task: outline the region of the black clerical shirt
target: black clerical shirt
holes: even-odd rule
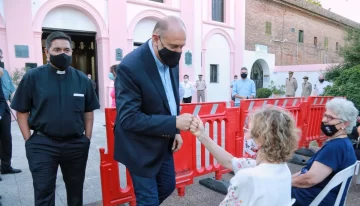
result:
[[[15,110],[22,113],[30,112],[28,121],[30,129],[41,132],[49,136],[64,138],[72,136],[79,136],[83,134],[85,129],[84,118],[84,112],[93,112],[93,110],[101,108],[91,82],[84,73],[71,67],[69,67],[63,72],[57,70],[49,64],[47,64],[28,71],[23,77],[17,89],[12,102],[11,107]]]

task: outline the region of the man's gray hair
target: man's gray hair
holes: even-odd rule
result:
[[[354,103],[348,100],[341,98],[335,98],[326,103],[326,109],[329,110],[334,113],[337,117],[338,118],[344,121],[349,122],[349,124],[345,129],[348,134],[352,132],[353,129],[356,125],[357,117],[359,113],[354,104]]]
[[[241,70],[245,70],[248,71],[248,70],[246,67],[242,67]]]

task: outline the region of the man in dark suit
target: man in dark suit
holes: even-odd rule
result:
[[[156,24],[151,39],[125,57],[117,68],[117,73],[115,81],[117,117],[116,116],[114,158],[125,165],[129,169],[135,191],[137,205],[158,206],[175,190],[175,178],[173,152],[179,150],[183,142],[179,130],[188,130],[193,118],[190,114],[179,115],[179,69],[178,65],[186,39],[185,25],[178,17],[165,17]]]

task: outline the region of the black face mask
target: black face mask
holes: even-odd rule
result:
[[[164,63],[166,65],[170,67],[168,68],[173,68],[178,65],[180,60],[181,56],[182,53],[172,51],[166,48],[161,41],[159,36],[159,39],[163,47],[162,49],[158,51],[161,59]]]
[[[247,78],[247,74],[243,73],[242,72],[241,76],[243,79]]]
[[[337,124],[333,125],[325,125],[322,121],[321,128],[322,132],[327,136],[330,137],[334,135],[339,131],[336,127]]]
[[[67,67],[69,67],[72,61],[72,57],[63,53],[62,54],[56,55],[51,55],[50,53],[50,63],[56,67],[59,68],[60,71],[64,71]]]
[[[319,82],[322,83],[324,82],[324,79],[319,79]]]

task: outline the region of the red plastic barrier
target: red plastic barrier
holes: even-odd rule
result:
[[[325,103],[334,97],[309,97],[306,102],[303,98],[250,99],[241,101],[241,107],[226,108],[226,102],[213,102],[197,104],[181,104],[181,113],[189,113],[200,116],[209,129],[208,133],[211,138],[216,140],[219,145],[223,145],[223,138],[225,143],[225,149],[235,156],[240,157],[244,156],[244,133],[243,128],[247,126],[249,112],[259,107],[267,105],[272,105],[282,107],[288,109],[294,116],[298,126],[302,132],[302,137],[299,146],[308,148],[310,141],[316,140],[322,144],[323,137],[320,133],[320,129],[321,119],[325,110]],[[100,166],[103,201],[104,206],[120,204],[130,202],[130,205],[135,205],[135,197],[130,176],[126,169],[126,177],[127,183],[125,188],[120,188],[120,182],[119,165],[113,158],[114,140],[113,128],[116,115],[116,108],[105,108],[106,121],[107,143],[108,150],[105,154],[105,149],[101,148],[100,151],[101,162]],[[184,143],[181,150],[174,154],[176,178],[176,186],[179,196],[185,196],[185,187],[193,183],[194,178],[200,176],[215,172],[215,179],[220,180],[222,175],[230,171],[215,163],[211,153],[209,156],[209,165],[206,165],[206,152],[205,147],[201,144],[200,155],[201,156],[199,166],[197,163],[197,145],[199,144],[194,136],[189,132],[181,132]]]
[[[120,179],[118,162],[113,159],[114,149],[114,137],[113,130],[116,113],[116,108],[105,108],[107,140],[107,146],[108,150],[106,154],[104,148],[100,149],[101,162],[100,167],[102,189],[103,201],[103,206],[114,205],[130,202],[131,205],[135,205],[135,197],[129,172],[126,170],[126,176],[127,184],[126,188],[120,188]],[[193,178],[214,172],[217,179],[221,179],[222,175],[228,171],[222,168],[219,164],[215,164],[213,156],[209,155],[209,165],[205,165],[205,147],[201,146],[201,159],[200,168],[197,168],[197,153],[196,149],[197,142],[196,138],[189,132],[181,132],[184,143],[181,150],[173,154],[174,155],[176,178],[176,186],[179,196],[185,196],[185,186],[193,184]],[[181,104],[181,113],[189,113],[201,116],[202,120],[209,125],[209,136],[214,139],[215,135],[220,146],[224,130],[225,136],[225,148],[229,151],[235,151],[235,134],[240,133],[232,129],[236,127],[239,115],[238,108],[226,108],[226,102],[215,102],[211,103],[191,104]],[[224,129],[222,125],[223,121],[226,124]],[[218,131],[214,134],[215,126]]]
[[[324,96],[322,96],[317,97],[309,97],[307,101],[306,110],[306,117],[304,121],[303,126],[304,127],[302,137],[299,143],[299,147],[303,147],[308,148],[311,141],[312,141],[316,140],[319,146],[322,146],[323,142],[325,141],[326,137],[321,131],[320,129],[323,116],[323,115],[325,111],[325,104],[329,101],[335,97]]]
[[[114,160],[114,135],[113,131],[116,114],[116,108],[106,108],[105,111],[106,122],[107,146],[108,150],[106,154],[104,148],[100,148],[100,168],[101,182],[103,202],[103,206],[117,205],[129,202],[131,206],[136,206],[136,201],[134,191],[129,172],[127,170],[122,172],[126,172],[126,188],[121,188],[120,184],[121,178],[120,180],[119,170],[120,170],[118,162]]]
[[[267,105],[271,105],[280,107],[285,108],[289,110],[293,113],[295,118],[297,122],[301,122],[302,117],[303,119],[302,112],[301,113],[300,109],[302,106],[304,99],[300,97],[296,97],[292,98],[280,98],[258,99],[250,99],[242,100],[240,106],[240,116],[238,128],[239,128],[238,144],[236,145],[236,149],[235,156],[240,157],[244,156],[244,132],[243,128],[248,126],[249,121],[248,116],[249,112],[257,108],[262,107]]]
[[[196,116],[199,115],[199,116],[204,115],[209,115],[225,113],[226,107],[226,102],[207,102],[205,103],[197,103],[181,104],[180,107],[180,114],[188,113],[192,114]]]

